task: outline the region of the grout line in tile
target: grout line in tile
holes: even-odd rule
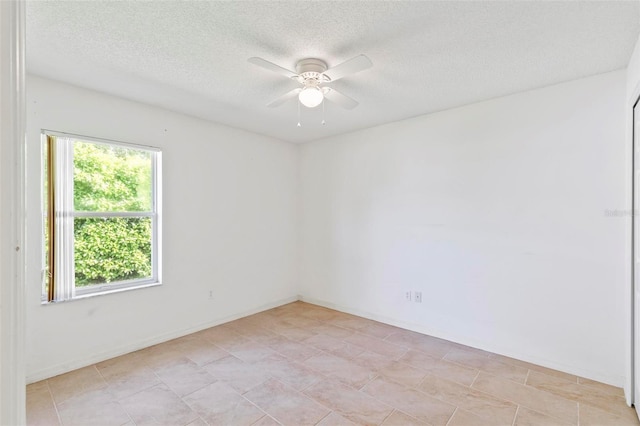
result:
[[[447,359],[446,360],[447,355],[448,355],[455,350],[455,347],[450,347],[444,355],[440,358],[438,359],[443,360],[445,360],[451,362],[453,362]],[[436,358],[438,357],[433,357]]]
[[[268,414],[266,414],[264,415],[255,421],[256,422],[251,423],[251,426],[255,425],[259,422],[263,420],[265,417],[269,417]]]
[[[334,411],[332,410],[330,410],[329,413],[328,413],[323,417],[314,424],[316,425],[320,423],[326,418],[330,416]]]
[[[580,410],[580,403],[578,400],[577,405],[578,416],[577,414],[578,421],[577,425],[580,426],[581,421]]]
[[[59,412],[58,405],[56,402],[54,396],[53,398],[53,393],[50,386],[49,380],[46,380],[47,389],[55,410],[58,421],[60,425],[63,425],[60,413]]]
[[[247,398],[242,394],[240,394],[234,389],[233,389],[239,396],[248,402],[255,407],[261,412],[270,417],[274,417],[270,415],[266,411],[262,409],[258,406],[252,401]],[[264,417],[263,415],[261,418]]]
[[[459,409],[459,408],[457,405],[454,411],[450,417],[445,425],[446,426],[450,425],[449,424],[452,420]]]
[[[134,421],[126,410],[125,411],[123,407],[123,410],[129,419],[129,422],[125,423],[122,424],[125,425],[129,423],[133,423],[135,426],[135,422]]]
[[[529,386],[528,383],[529,378],[531,371],[531,369],[528,369],[527,374],[525,378],[524,384],[525,386]]]
[[[396,411],[400,411],[397,408],[393,407],[391,408],[393,408],[389,414],[378,424],[383,425],[387,419],[393,415]]]
[[[518,416],[518,413],[520,409],[520,405],[518,404],[516,408],[512,422],[512,426],[515,426],[515,423]]]
[[[483,392],[495,398],[500,399],[504,401],[509,402],[515,405],[521,405],[526,408],[530,410],[539,412],[541,412],[525,404],[520,404],[507,398],[500,397],[489,392]],[[562,397],[546,391],[519,383],[513,382],[518,384],[521,386],[526,386],[532,389],[535,389],[548,395],[550,395],[554,398],[560,399],[564,400],[568,402],[577,402]],[[555,419],[566,422],[568,421],[559,418],[547,412],[541,414],[544,414]],[[492,374],[485,372],[487,374],[495,378],[503,380],[508,380]],[[474,390],[479,391],[478,389],[474,388]]]
[[[471,388],[479,376],[481,371],[482,370],[478,370],[473,380],[469,386],[467,387]]]

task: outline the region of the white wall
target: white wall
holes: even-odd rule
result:
[[[28,82],[28,171],[27,380],[34,381],[293,299],[299,292],[305,299],[621,386],[625,373],[625,218],[605,217],[605,210],[625,209],[624,130],[625,72],[615,72],[502,98],[299,146],[32,76]],[[164,286],[53,305],[40,306],[40,132],[42,128],[161,147],[164,153]],[[404,301],[404,290],[423,291],[423,304]]]
[[[622,386],[625,374],[625,218],[605,216],[605,210],[625,209],[625,71],[600,75],[386,125],[303,145],[301,149],[301,290],[302,298],[452,340]],[[405,290],[422,291],[422,304],[403,300]]]
[[[629,98],[636,94],[640,92],[640,36],[637,41],[633,52],[632,53],[627,69],[627,94]]]
[[[31,76],[28,80],[27,226],[28,232],[26,360],[27,380],[31,382],[259,310],[293,300],[296,296],[297,193],[298,149],[295,145],[98,93]],[[40,129],[53,130],[160,147],[163,151],[163,286],[44,306],[40,304],[41,239],[40,234]],[[210,289],[215,297],[209,300]]]

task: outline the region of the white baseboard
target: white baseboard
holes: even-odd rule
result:
[[[299,297],[294,296],[258,306],[254,308],[232,315],[216,319],[184,329],[176,330],[115,348],[109,350],[94,354],[89,357],[84,357],[36,371],[30,374],[26,378],[26,383],[28,384],[53,377],[62,374],[100,362],[119,356],[139,350],[193,333],[267,310],[293,302],[298,301]]]
[[[483,341],[478,340],[468,336],[454,335],[445,331],[433,329],[427,326],[420,324],[407,322],[365,311],[360,310],[337,304],[300,295],[298,300],[308,303],[317,305],[358,316],[401,328],[483,350],[560,371],[619,387],[623,387],[626,379],[622,376],[614,376],[586,370],[563,364],[547,359],[545,359],[518,352],[511,349]]]

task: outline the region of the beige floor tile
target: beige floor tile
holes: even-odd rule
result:
[[[329,352],[338,356],[349,359],[354,359],[365,351],[365,349],[359,346],[343,341],[341,346]]]
[[[558,377],[570,381],[577,383],[578,378],[574,375],[545,367],[523,361],[508,357],[496,354],[490,354],[489,357],[497,360],[506,364],[510,364],[549,375]]]
[[[136,393],[143,390],[155,386],[161,382],[150,368],[145,366],[146,367],[140,367],[134,370],[128,370],[122,371],[116,374],[110,374],[105,377],[105,374],[101,372],[108,385],[107,390],[113,394],[116,399],[120,399]]]
[[[451,346],[450,352],[451,350],[461,351],[473,354],[479,357],[490,358],[493,353],[476,348],[471,347],[464,345],[458,343],[445,341],[447,343]]]
[[[288,339],[296,341],[302,341],[316,334],[308,329],[297,327],[293,327],[281,331],[280,334]]]
[[[291,312],[281,318],[284,324],[289,325],[282,331],[292,331],[294,334],[299,331],[303,331],[302,328],[306,329],[320,324],[320,322],[316,320],[309,318],[304,317],[300,312]]]
[[[209,384],[213,383],[216,379],[192,361],[183,357],[181,362],[177,363],[155,370],[156,374],[162,382],[169,386],[178,396],[183,396],[193,392]]]
[[[327,407],[332,409],[342,416],[357,424],[364,425],[377,425],[382,423],[393,410],[393,408],[371,397],[348,386],[332,381],[324,381],[311,386],[303,392],[319,403]]]
[[[250,329],[255,326],[255,327],[259,327],[270,321],[273,316],[270,311],[264,311],[259,313],[240,318],[229,322],[225,323],[225,325],[237,332],[243,334],[242,331]]]
[[[557,419],[527,408],[525,407],[519,407],[517,415],[515,419],[514,426],[571,426],[572,423],[567,422]]]
[[[478,373],[476,369],[464,366],[444,360],[432,357],[425,353],[417,350],[409,350],[400,360],[400,361],[427,372],[462,384],[468,386],[472,384]]]
[[[256,386],[263,383],[270,378],[269,373],[255,365],[240,360],[232,356],[229,356],[201,367],[207,372],[215,378],[224,382],[240,393],[243,393]]]
[[[186,425],[196,420],[199,416],[188,406],[170,389],[166,385],[161,384],[120,400],[119,403],[125,410],[136,425]]]
[[[137,351],[132,353],[120,356],[95,364],[95,366],[105,380],[117,376],[143,368],[148,367],[143,356],[141,355],[141,351]]]
[[[125,424],[131,420],[127,413],[123,408],[106,389],[97,389],[70,398],[57,406],[59,415],[62,423],[66,426],[72,426],[76,425],[80,426],[99,425],[103,426],[110,425],[121,425]]]
[[[55,410],[55,406],[53,402],[53,397],[51,394],[47,380],[43,380],[43,381],[31,384],[27,386],[26,394],[27,402],[27,411],[32,410],[43,410],[51,408]]]
[[[629,414],[623,417],[617,416],[611,413],[589,405],[583,404],[579,404],[579,410],[580,426],[623,426],[640,425],[640,422],[635,414],[635,410],[631,407],[628,407]]]
[[[280,344],[285,344],[291,340],[280,334],[273,333],[271,334],[266,334],[259,336],[252,336],[251,340],[259,343],[266,346],[271,347],[276,346]]]
[[[391,366],[396,361],[390,358],[369,351],[365,351],[353,359],[354,362],[366,368],[377,372],[381,369]]]
[[[251,340],[247,340],[246,342],[235,344],[226,349],[227,351],[240,360],[251,363],[269,356],[275,354],[275,351],[267,346],[261,344]]]
[[[527,380],[527,384],[538,389],[540,389],[561,397],[599,408],[621,417],[633,417],[631,412],[626,404],[624,397],[612,394],[592,386],[586,386],[566,381],[560,378],[532,371]]]
[[[339,348],[346,344],[345,342],[339,338],[335,337],[325,334],[317,334],[304,340],[305,344],[316,348],[325,351],[330,352]]]
[[[316,426],[353,426],[357,424],[340,415],[335,412],[331,412],[331,413],[321,420]]]
[[[380,323],[374,323],[361,328],[358,331],[363,334],[368,335],[375,338],[384,339],[394,333],[402,330],[398,328],[393,326]]]
[[[266,336],[270,333],[273,334],[277,334],[274,326],[283,322],[280,319],[272,315],[270,316],[263,314],[254,315],[249,318],[237,320],[229,324],[233,329],[235,331],[240,334],[253,340],[262,338],[260,336]],[[246,321],[251,318],[251,321]],[[265,331],[269,332],[265,333]]]
[[[483,418],[495,420],[504,424],[511,424],[515,416],[517,408],[516,404],[504,400],[451,381],[432,375],[427,375],[419,387],[417,389],[431,396],[461,408]]]
[[[227,350],[239,344],[250,341],[249,339],[239,334],[230,327],[217,326],[197,332],[195,337],[203,338],[213,344],[223,349]]]
[[[263,417],[265,413],[240,395],[229,386],[221,382],[216,382],[201,389],[183,398],[189,407],[193,410],[210,425],[250,425]]]
[[[336,317],[336,311],[325,308],[317,308],[319,307],[309,309],[308,307],[314,305],[305,304],[305,308],[301,310],[300,315],[309,318],[314,319],[318,321],[324,322],[329,321]]]
[[[333,325],[343,328],[351,329],[356,331],[369,325],[376,324],[376,322],[371,320],[351,315],[352,316],[343,316],[334,318],[327,322]]]
[[[260,419],[251,426],[281,426],[281,423],[278,422],[270,416],[266,415]]]
[[[358,333],[356,333],[344,339],[347,342],[361,347],[372,352],[395,359],[398,359],[404,355],[407,351],[406,347],[399,346],[380,339]]]
[[[59,424],[58,416],[53,399],[48,386],[47,381],[41,381],[27,386],[26,393],[26,415],[27,425],[50,425]]]
[[[573,423],[577,423],[578,419],[578,410],[577,403],[529,386],[519,384],[509,380],[490,375],[481,371],[478,377],[473,384],[472,388],[488,393],[496,397],[510,401],[553,417]]]
[[[367,384],[361,391],[388,405],[396,408],[421,421],[426,422],[435,426],[446,425],[455,410],[455,406],[433,398],[422,392],[401,386],[384,379],[378,378]]]
[[[587,390],[592,389],[580,385],[576,382],[566,380],[562,378],[541,373],[535,371],[531,371],[527,379],[526,384],[533,387],[547,391],[572,400],[579,400],[583,395],[583,390]]]
[[[405,330],[403,330],[392,334],[385,339],[385,341],[424,352],[435,358],[442,358],[450,351],[452,347],[450,342],[440,339],[414,332]]]
[[[319,349],[315,348],[315,347],[300,343],[296,341],[286,339],[275,344],[271,345],[270,348],[276,352],[286,357],[296,361],[303,361],[319,353]]]
[[[298,390],[302,390],[325,379],[325,376],[301,364],[278,355],[274,355],[255,363],[255,366],[266,372],[272,377],[277,379],[284,383],[289,385]]]
[[[404,362],[393,361],[387,365],[377,370],[379,375],[402,385],[409,387],[417,387],[422,381],[427,374],[426,372],[410,366]]]
[[[28,425],[85,424],[115,425],[158,424],[204,426],[208,424],[253,425],[316,424],[320,426],[422,424],[456,426],[472,425],[493,426],[577,424],[581,426],[640,425],[634,410],[626,406],[621,389],[562,372],[306,303],[296,302],[211,328],[28,386],[27,391],[27,421]]]
[[[508,364],[503,363],[495,359],[492,359],[483,353],[477,353],[465,350],[453,349],[443,358],[445,360],[473,368],[520,383],[524,383],[528,373],[528,369]]]
[[[40,409],[28,408],[26,415],[26,422],[27,426],[45,426],[60,425],[58,414],[53,406],[49,409]]]
[[[321,334],[332,337],[336,338],[341,339],[345,338],[355,333],[354,330],[345,328],[330,324],[325,323],[317,326],[310,327],[310,331],[314,332],[317,334]]]
[[[279,316],[272,310],[268,310],[270,311],[265,311],[227,323],[231,327],[232,327],[238,332],[243,333],[249,329],[249,330],[253,327],[254,329],[261,328],[266,329],[270,329],[271,324],[280,320]]]
[[[247,393],[243,396],[256,405],[283,425],[301,426],[306,425],[314,425],[330,413],[330,410],[292,388],[274,379],[272,379],[248,391]]]
[[[386,418],[382,425],[385,426],[411,426],[428,425],[428,423],[420,421],[398,410],[394,410],[391,415]]]
[[[161,368],[178,362],[184,358],[184,355],[174,347],[173,341],[172,341],[161,344],[152,346],[148,348],[135,352],[135,353],[139,355],[141,361],[147,366],[153,369],[156,368]]]
[[[592,387],[599,390],[599,391],[622,397],[624,397],[624,390],[621,388],[607,384],[588,379],[580,377],[578,377],[578,382],[580,385]]]
[[[375,372],[359,365],[353,361],[328,353],[321,353],[303,362],[304,365],[326,376],[334,378],[356,388],[359,388],[376,376]]]
[[[476,415],[460,408],[458,408],[450,420],[447,426],[511,426],[511,423],[505,424],[496,419],[489,419],[482,417]],[[546,426],[544,425],[538,425],[541,426]]]
[[[199,338],[191,338],[189,339],[184,339],[177,342],[176,341],[175,348],[192,361],[199,366],[201,366],[228,356],[230,354],[205,339]]]
[[[76,395],[89,391],[97,389],[105,388],[107,384],[98,371],[94,365],[86,367],[61,375],[48,379],[48,384],[54,400],[58,404]]]
[[[263,323],[260,325],[253,324],[235,325],[234,323],[234,331],[247,338],[254,341],[265,344],[271,339],[278,337],[283,337],[268,329],[268,325]]]
[[[304,338],[301,333],[307,334],[306,338],[307,337],[314,333],[312,327],[319,325],[313,321],[309,321],[308,329],[306,329],[308,333],[301,332],[300,324],[293,318],[289,321],[285,319],[280,319],[274,322],[269,326],[269,330],[270,330],[284,337],[289,338],[289,336],[293,337],[297,337]]]

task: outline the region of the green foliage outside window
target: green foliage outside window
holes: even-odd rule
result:
[[[74,142],[74,207],[77,212],[137,212],[152,211],[152,177],[150,153],[143,151],[107,145],[79,142]],[[75,285],[81,286],[142,278],[151,276],[151,244],[152,228],[151,219],[147,217],[111,217],[107,218],[77,217],[74,222]]]

